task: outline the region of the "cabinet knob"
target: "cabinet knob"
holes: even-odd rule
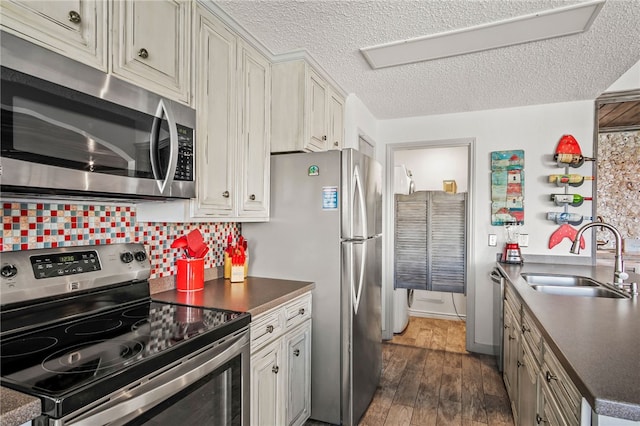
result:
[[[323,137],[322,135],[322,140],[325,141],[327,140],[327,136],[325,134]]]
[[[278,374],[279,371],[279,367],[277,366],[273,366],[272,368],[272,372],[276,374]]]
[[[557,380],[557,376],[555,375],[554,375],[548,371],[546,373],[546,380],[549,384],[551,381],[552,380]]]
[[[523,333],[532,331],[524,325],[522,327],[522,331]]]
[[[510,327],[506,324],[504,324],[503,327],[504,329],[508,329]]]
[[[225,198],[229,198],[230,194],[229,191],[224,191],[222,195]]]
[[[334,144],[334,146],[338,147],[339,146],[339,142],[337,141],[335,141]]]
[[[299,349],[295,349],[293,352],[294,356],[298,357],[300,353],[300,350]]]
[[[509,340],[515,340],[515,337],[512,337],[510,334],[508,337]]]
[[[300,308],[299,311],[299,315],[304,315],[305,311],[305,310],[304,308]]]
[[[274,331],[274,327],[273,325],[269,325],[266,327],[266,331],[269,333],[272,333]]]
[[[536,414],[536,420],[537,424],[546,423],[548,422],[542,418],[539,414]]]
[[[141,48],[138,53],[138,56],[142,58],[143,59],[147,59],[149,57],[149,53],[148,52],[145,48]]]
[[[253,201],[257,198],[256,197],[255,194],[251,194],[249,197],[250,200]]]
[[[517,363],[517,367],[520,367],[524,365],[525,364],[521,363],[518,359]]]
[[[71,10],[70,12],[69,10],[68,17],[69,21],[76,24],[81,22],[81,17],[79,13],[75,11]]]

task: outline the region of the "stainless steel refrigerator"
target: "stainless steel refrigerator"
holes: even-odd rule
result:
[[[313,292],[311,382],[311,418],[333,424],[356,425],[366,410],[377,388],[382,369],[381,332],[382,177],[380,164],[356,150],[347,149],[340,151],[271,155],[271,201],[270,222],[242,224],[242,233],[249,241],[249,273],[253,276],[272,277],[316,282]]]

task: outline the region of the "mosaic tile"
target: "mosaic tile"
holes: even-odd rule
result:
[[[151,278],[160,278],[175,275],[175,260],[181,256],[180,250],[170,248],[173,240],[195,229],[199,229],[210,249],[205,259],[205,269],[223,265],[223,255],[229,233],[235,241],[240,233],[239,223],[201,223],[197,224],[155,223],[137,222],[135,206],[91,205],[47,203],[2,203],[3,212],[0,245],[3,252],[20,250],[136,242],[144,244],[152,265]]]

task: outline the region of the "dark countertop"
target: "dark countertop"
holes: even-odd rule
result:
[[[153,294],[151,299],[166,302],[187,304],[196,306],[209,307],[251,313],[252,317],[293,299],[298,296],[311,291],[315,287],[315,283],[298,281],[251,277],[247,277],[244,282],[232,283],[228,280],[221,278],[206,281],[202,291],[188,292],[180,292],[176,290],[171,290]]]
[[[26,395],[5,387],[0,387],[0,425],[5,426],[16,426],[28,422],[41,415],[41,402],[38,398]]]
[[[516,289],[525,305],[534,316],[545,339],[583,396],[597,414],[618,418],[640,421],[640,299],[615,299],[551,295],[533,290],[519,274],[526,272],[549,273],[586,276],[601,282],[612,282],[613,268],[603,267],[533,263],[521,265],[498,264]],[[640,282],[640,276],[632,273],[627,282]]]

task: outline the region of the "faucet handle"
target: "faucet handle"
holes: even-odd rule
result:
[[[628,273],[623,271],[620,271],[615,273],[616,277],[623,281],[629,278],[629,274]]]

